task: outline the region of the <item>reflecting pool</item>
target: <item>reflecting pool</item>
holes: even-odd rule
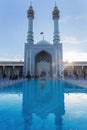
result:
[[[63,81],[53,79],[46,80],[42,79],[34,80],[33,79],[12,86],[2,87],[0,87],[0,130],[87,130],[87,89],[72,85],[67,83]]]

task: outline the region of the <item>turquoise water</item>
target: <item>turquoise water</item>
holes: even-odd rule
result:
[[[87,89],[84,89],[80,87],[71,85],[62,81],[48,79],[50,80],[31,80],[20,83],[13,86],[9,86],[2,88],[0,88],[0,130],[87,130]]]

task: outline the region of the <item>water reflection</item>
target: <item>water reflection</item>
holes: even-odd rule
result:
[[[58,81],[54,80],[47,81],[45,80],[38,80],[34,81],[32,80],[28,82],[27,82],[23,89],[23,105],[22,109],[24,121],[24,130],[37,130],[35,129],[42,130],[49,130],[47,129],[54,130],[62,130],[62,117],[64,114],[65,113],[64,108],[64,89],[63,82]],[[48,122],[49,120],[49,124]]]

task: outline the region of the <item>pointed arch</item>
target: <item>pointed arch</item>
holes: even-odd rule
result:
[[[35,75],[39,75],[40,77],[41,73],[45,72],[43,73],[45,73],[47,74],[45,75],[51,77],[52,75],[52,56],[47,52],[43,50],[44,51],[39,52],[35,57]]]

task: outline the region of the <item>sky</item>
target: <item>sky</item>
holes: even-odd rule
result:
[[[63,60],[66,61],[87,61],[87,0],[56,0],[56,3],[60,11],[59,27],[60,37],[60,41],[63,45]],[[24,43],[26,43],[28,27],[27,11],[29,7],[30,3],[30,0],[0,0],[0,61],[11,60],[24,60]],[[45,40],[50,41],[48,42],[53,43],[53,31],[54,29],[52,17],[52,12],[55,5],[55,0],[32,0],[32,5],[35,12],[35,18],[33,23],[34,25],[34,30],[33,28],[34,36],[34,40],[35,44],[41,40],[42,40],[42,35],[41,37],[40,32],[44,32],[44,34]]]

